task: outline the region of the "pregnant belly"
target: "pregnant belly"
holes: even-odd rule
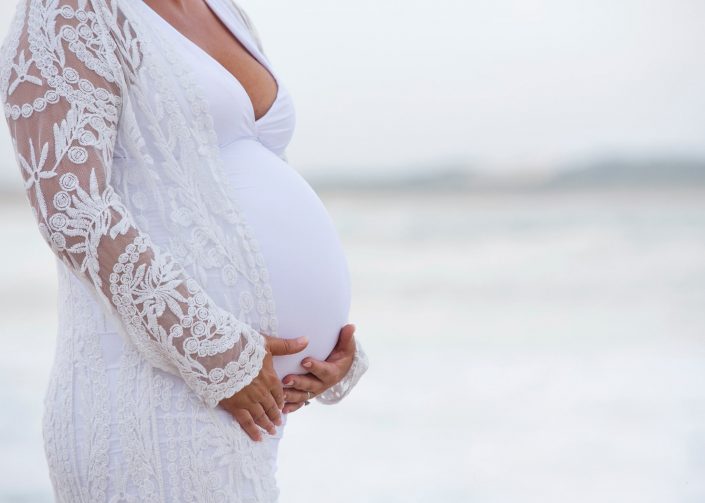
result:
[[[350,305],[350,281],[347,263],[337,231],[325,207],[315,192],[296,170],[255,140],[239,140],[221,149],[225,171],[233,196],[259,244],[268,268],[278,321],[278,336],[284,338],[308,337],[309,343],[306,349],[294,355],[274,357],[274,367],[280,379],[291,373],[308,373],[299,363],[306,356],[321,360],[325,359],[336,344],[340,330],[348,321]]]

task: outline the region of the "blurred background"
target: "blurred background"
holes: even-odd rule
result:
[[[545,0],[327,1],[241,0],[261,34],[267,54],[297,103],[297,132],[289,151],[289,161],[313,186],[330,211],[346,247],[353,281],[353,306],[350,319],[369,356],[371,367],[351,394],[337,406],[313,405],[290,415],[278,466],[282,503],[353,502],[495,503],[538,502],[696,503],[705,501],[705,22],[705,3],[700,0]],[[40,434],[43,395],[53,357],[56,299],[53,257],[34,226],[4,123],[0,127],[0,224],[5,244],[0,252],[0,501],[52,501]],[[1,0],[0,35],[5,36],[14,0]]]

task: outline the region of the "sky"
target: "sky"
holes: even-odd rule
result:
[[[259,30],[267,53],[280,80],[293,95],[297,113],[296,133],[289,149],[289,161],[302,171],[349,169],[373,170],[468,162],[493,170],[529,170],[607,155],[705,155],[705,1],[699,0],[496,0],[479,2],[474,0],[358,0],[354,2],[332,2],[328,0],[240,0]],[[12,159],[4,130],[0,144],[0,159]],[[4,37],[9,16],[0,18],[0,33]],[[15,0],[0,0],[4,14]],[[8,180],[6,161],[2,161],[2,180]]]

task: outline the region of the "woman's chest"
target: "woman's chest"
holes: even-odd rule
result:
[[[256,120],[264,116],[277,98],[277,81],[264,64],[260,61],[260,57],[253,55],[248,47],[239,40],[243,36],[236,32],[227,24],[229,20],[224,20],[216,13],[217,3],[212,8],[207,0],[187,2],[181,8],[174,3],[155,0],[144,0],[144,3],[181,36],[199,48],[213,63],[217,63],[239,83],[250,99]]]
[[[177,54],[179,64],[189,73],[194,85],[203,93],[203,98],[208,107],[219,146],[222,147],[241,139],[256,139],[278,156],[282,156],[293,135],[295,124],[295,112],[292,98],[267,59],[261,51],[249,30],[234,13],[226,8],[224,0],[208,0],[219,20],[230,33],[230,41],[225,52],[237,45],[248,54],[248,58],[273,81],[275,96],[263,115],[258,115],[258,107],[251,95],[261,82],[250,71],[249,76],[252,82],[243,82],[210,54],[199,45],[184,35],[144,2],[139,0],[136,4],[143,26],[158,35],[160,48]],[[266,89],[256,91],[257,96],[265,96]]]

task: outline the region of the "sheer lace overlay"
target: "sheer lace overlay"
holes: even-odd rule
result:
[[[274,472],[277,464],[270,443],[253,441],[217,403],[246,386],[260,371],[265,353],[263,335],[278,336],[278,321],[267,268],[258,243],[228,189],[211,117],[193,72],[134,9],[134,0],[20,0],[9,32],[0,51],[0,95],[28,198],[41,234],[57,258],[59,277],[59,324],[55,359],[45,398],[44,444],[57,502],[276,502],[278,493]],[[322,403],[336,403],[349,393],[369,364],[357,338],[353,366],[342,381],[316,398]],[[107,361],[101,345],[115,343],[115,338],[123,343],[118,361]],[[221,0],[242,18],[245,14],[229,0]]]
[[[17,23],[22,26],[14,43],[17,50],[5,49],[4,57],[16,56],[3,69],[1,88],[5,111],[28,196],[43,237],[66,265],[87,279],[122,320],[125,331],[148,359],[164,370],[176,369],[193,390],[211,407],[248,384],[258,374],[265,353],[263,335],[217,305],[169,253],[160,250],[137,225],[111,184],[111,162],[123,100],[121,90],[113,67],[115,44],[107,43],[97,16],[86,1],[77,0],[31,1],[26,10],[21,9]]]

